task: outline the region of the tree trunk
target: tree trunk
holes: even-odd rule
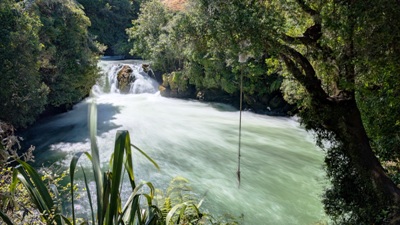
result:
[[[360,113],[355,101],[356,100],[352,100],[348,109],[348,114],[345,118],[347,133],[352,136],[350,140],[354,137],[353,146],[349,150],[350,155],[354,155],[354,158],[357,158],[361,167],[369,171],[373,180],[377,185],[378,189],[381,185],[383,191],[391,197],[391,199],[397,203],[400,203],[400,191],[392,181],[386,174],[379,161],[376,157],[372,150],[364,127],[362,122]]]
[[[400,190],[390,178],[386,174],[384,169],[372,150],[366,131],[363,125],[360,112],[354,98],[341,101],[334,104],[331,113],[340,113],[339,121],[336,121],[336,125],[332,127],[332,131],[336,134],[340,141],[344,144],[345,150],[348,155],[361,175],[366,177],[371,181],[375,191],[381,199],[377,200],[383,200],[389,204],[389,206],[396,206],[397,210],[392,216],[392,224],[399,224],[400,221],[395,222],[396,217],[398,219],[400,215],[399,206],[400,208]]]
[[[342,144],[344,153],[350,158],[351,162],[358,173],[365,181],[372,185],[373,191],[377,197],[376,201],[381,203],[385,206],[390,207],[392,212],[390,216],[391,224],[400,224],[400,190],[390,178],[386,174],[382,166],[372,150],[366,131],[362,122],[361,115],[355,99],[355,91],[345,91],[339,96],[330,97],[322,88],[322,83],[316,75],[316,73],[312,65],[306,57],[292,48],[287,46],[283,46],[283,52],[280,56],[293,76],[307,91],[311,98],[311,109],[313,118],[308,128],[314,129],[314,128],[326,130],[334,133],[336,140]],[[354,83],[354,65],[345,65],[346,78],[350,83]]]

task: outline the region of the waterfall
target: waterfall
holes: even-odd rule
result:
[[[111,63],[108,61],[102,61],[100,64],[101,69],[102,67],[103,75],[98,82],[93,88],[93,92],[96,94],[113,93],[122,93],[118,86],[118,74],[124,66],[128,66],[132,71],[130,75],[133,81],[129,85],[129,90],[128,94],[137,94],[148,93],[153,94],[158,92],[158,88],[159,84],[142,69],[142,61],[130,60],[128,61],[123,61],[123,63],[115,61],[115,63]]]

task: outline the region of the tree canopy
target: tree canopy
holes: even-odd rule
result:
[[[76,2],[71,0],[66,1],[54,0],[20,1],[5,0],[0,3],[1,30],[0,41],[0,61],[1,65],[0,72],[0,120],[11,123],[17,127],[25,126],[35,121],[37,117],[45,108],[54,107],[68,108],[79,101],[88,94],[98,75],[97,58],[100,52],[100,47],[88,33],[89,20]]]
[[[131,53],[140,55],[144,58],[152,60],[152,68],[168,73],[165,77],[163,86],[168,86],[179,91],[183,91],[194,88],[200,97],[204,92],[211,91],[212,95],[219,93],[223,96],[220,101],[228,98],[230,103],[238,99],[239,91],[240,73],[244,76],[245,107],[254,110],[271,113],[271,109],[275,112],[283,114],[292,109],[283,99],[279,90],[283,78],[274,70],[269,70],[265,62],[269,57],[265,51],[256,57],[250,58],[246,65],[239,63],[237,51],[239,44],[223,31],[218,28],[219,24],[210,17],[203,15],[189,3],[195,3],[188,0],[186,9],[178,11],[174,4],[165,6],[168,1],[162,2],[154,0],[146,2],[142,5],[138,19],[133,21],[133,27],[127,30],[133,46]],[[226,26],[230,26],[227,21],[221,22]],[[213,98],[205,96],[205,100]],[[195,93],[190,97],[196,97]]]
[[[12,0],[5,0],[0,3],[0,33],[0,108],[0,119],[16,124],[25,125],[34,121],[35,117],[42,112],[46,103],[46,97],[49,91],[47,86],[40,80],[39,68],[38,64],[41,47],[38,32],[41,27],[39,17],[23,10],[23,8]]]
[[[50,89],[48,103],[52,106],[56,107],[63,106],[68,108],[79,101],[88,94],[91,88],[94,84],[98,76],[97,61],[98,49],[88,31],[90,25],[90,21],[81,8],[72,0],[65,1],[53,0],[36,0],[35,12],[38,14],[43,25],[39,34],[41,42],[44,47],[41,55],[40,72],[43,80]]]
[[[116,1],[112,0],[78,0],[86,14],[90,18],[91,24],[89,28],[90,33],[96,36],[97,40],[108,47],[107,48],[104,55],[129,55],[129,51],[128,36],[124,30],[131,26],[131,21],[137,17],[138,10],[141,0],[137,0],[133,1],[129,0],[120,0]]]
[[[239,71],[244,68],[247,81],[245,85],[246,91],[266,91],[268,84],[261,82],[269,76],[278,75],[285,78],[280,88],[288,101],[297,104],[302,123],[306,128],[315,132],[318,144],[326,151],[326,171],[332,186],[327,189],[324,197],[325,209],[335,222],[346,224],[364,224],[399,223],[400,190],[398,186],[400,116],[399,111],[399,51],[400,23],[396,18],[400,8],[400,3],[394,0],[364,1],[357,0],[347,1],[282,0],[266,1],[244,0],[193,0],[188,2],[184,10],[177,12],[168,11],[157,1],[150,1],[143,6],[141,13],[129,33],[134,42],[134,52],[141,52],[167,71],[182,70],[180,78],[198,86],[221,87],[228,91],[237,89]],[[242,66],[238,61],[238,55],[245,55],[249,58]],[[150,4],[157,5],[157,13],[147,13],[154,9]]]

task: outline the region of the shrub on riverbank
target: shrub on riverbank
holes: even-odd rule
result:
[[[0,42],[0,120],[11,123],[16,127],[25,127],[34,122],[39,115],[47,108],[56,107],[67,109],[88,95],[98,76],[97,57],[100,53],[101,48],[88,33],[90,22],[78,4],[73,0],[59,1],[19,1],[5,0],[0,3],[1,34]]]

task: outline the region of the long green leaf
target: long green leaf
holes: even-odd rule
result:
[[[161,220],[162,218],[162,213],[160,209],[156,206],[152,205],[153,206],[149,206],[149,212],[150,210],[149,218],[147,220],[145,225],[156,225],[158,220]]]
[[[125,170],[128,174],[129,179],[131,186],[132,191],[136,186],[134,173],[132,157],[132,153],[130,139],[129,133],[127,133],[127,137],[125,139],[125,143],[124,141],[125,147],[125,151],[126,155],[124,163],[125,169]]]
[[[15,194],[16,184],[17,186],[18,181],[17,177],[18,173],[18,170],[16,169],[13,170],[12,182],[10,186],[10,192],[13,197]]]
[[[41,213],[50,212],[54,207],[54,203],[48,190],[38,174],[35,169],[25,162],[20,160],[17,160],[20,165],[22,165],[17,168],[19,172],[17,177],[29,192],[32,199]],[[60,225],[64,224],[61,218],[56,215],[60,213],[58,207],[55,216],[56,214],[55,220],[56,224]],[[52,221],[50,217],[45,220]]]
[[[17,169],[13,169],[13,173],[11,182],[9,187],[9,191],[11,196],[9,197],[5,197],[3,200],[3,206],[7,206],[11,200],[12,202],[14,197],[15,197],[15,193],[16,187],[19,181],[18,177],[17,179],[18,171]]]
[[[11,221],[9,217],[4,213],[0,210],[0,216],[4,222],[8,225],[14,225]]]
[[[136,217],[138,222],[139,221],[141,220],[140,209],[140,203],[139,199],[140,195],[135,195],[130,208],[131,208],[130,215],[129,213],[130,217],[129,223],[130,222],[134,223],[135,219]]]
[[[81,165],[81,168],[83,173],[85,185],[88,197],[90,208],[91,209],[92,223],[94,225],[95,223],[95,218],[94,213],[95,215],[93,208],[93,204],[91,196],[91,194],[88,183],[87,177],[85,171]],[[83,152],[91,162],[92,162],[92,158],[91,154],[87,152]]]
[[[60,215],[60,216],[65,223],[67,223],[67,225],[72,225],[72,224],[68,218],[63,215]]]
[[[95,223],[95,219],[93,207],[91,195],[87,179],[86,175],[85,170],[81,167],[83,173],[85,185],[88,197],[90,208],[91,209],[92,223],[94,225]]]
[[[97,144],[96,133],[97,135],[97,108],[95,102],[93,101],[89,106],[89,129],[91,144],[91,148],[92,164],[95,180],[96,185],[97,201],[98,225],[103,225],[103,217],[104,219],[103,212],[105,211],[103,208],[104,204],[103,203],[103,198],[104,200],[103,193],[104,188],[103,185],[103,181],[100,163],[99,150]]]
[[[71,185],[70,189],[72,201],[72,220],[73,225],[76,225],[75,216],[74,198],[74,178],[76,166],[78,161],[80,157],[83,153],[84,152],[77,152],[73,157],[70,164],[70,179]]]
[[[108,172],[104,172],[103,177],[103,202],[102,200],[103,206],[102,216],[103,215],[102,221],[105,223],[107,223],[104,221],[108,221],[107,217],[109,216],[109,210],[110,202],[111,185],[111,181],[112,173]]]
[[[61,206],[55,216],[56,221],[57,219],[57,224],[65,225],[63,224],[65,224],[63,219],[63,215],[64,213],[62,208]],[[59,193],[56,185],[52,184],[49,187],[52,192],[54,195],[56,200],[60,199]]]
[[[30,165],[23,161],[19,160],[17,160],[22,167],[19,167],[19,171],[21,175],[23,175],[26,181],[26,184],[29,184],[29,188],[33,190],[34,190],[35,196],[38,201],[39,204],[40,202],[40,207],[43,211],[52,209],[54,205],[50,194],[48,190],[38,174]],[[29,181],[32,180],[33,184]],[[27,173],[24,172],[26,171]]]
[[[121,214],[121,218],[125,216],[128,211],[130,211],[130,214],[132,214],[132,209],[131,211],[128,209],[131,209],[133,204],[133,201],[136,197],[142,195],[137,193],[146,183],[150,183],[148,182],[141,182],[140,184],[136,186],[136,187],[133,191],[125,204],[125,205],[122,210]]]
[[[180,207],[181,211],[179,212],[182,212],[182,210],[185,210],[187,206],[185,203],[180,203],[182,204],[175,205],[170,211],[167,215],[166,219],[166,223],[167,225],[171,224],[172,217],[175,215],[176,212]],[[179,221],[181,216],[179,214],[178,221]]]
[[[119,189],[121,181],[122,173],[122,167],[124,163],[124,156],[125,142],[127,138],[129,141],[129,135],[127,131],[117,131],[114,152],[114,156],[112,170],[112,182],[109,210],[109,212],[106,218],[106,224],[111,225],[115,224],[118,219],[118,215],[119,195]]]
[[[150,161],[159,171],[160,169],[157,163],[142,150],[136,146],[132,144],[130,145],[133,147],[138,151]]]
[[[19,174],[18,174],[17,178],[24,186],[27,190],[31,198],[31,199],[36,206],[40,212],[47,210],[47,208],[43,202],[44,201],[40,199],[40,195],[39,194],[35,188],[32,182],[30,182],[29,178],[26,174],[26,176]],[[27,178],[29,179],[26,179]]]
[[[125,217],[125,220],[129,221],[128,224],[134,223],[133,222],[133,220],[135,216],[135,214],[138,214],[137,210],[141,211],[140,210],[140,205],[138,199],[141,195],[144,195],[148,200],[149,205],[151,205],[151,200],[149,200],[149,198],[153,199],[155,190],[153,185],[149,182],[144,182],[144,181],[137,185],[136,187],[133,191],[125,204],[121,213],[119,221],[122,221]],[[150,195],[141,194],[137,193],[146,185],[150,188]]]

